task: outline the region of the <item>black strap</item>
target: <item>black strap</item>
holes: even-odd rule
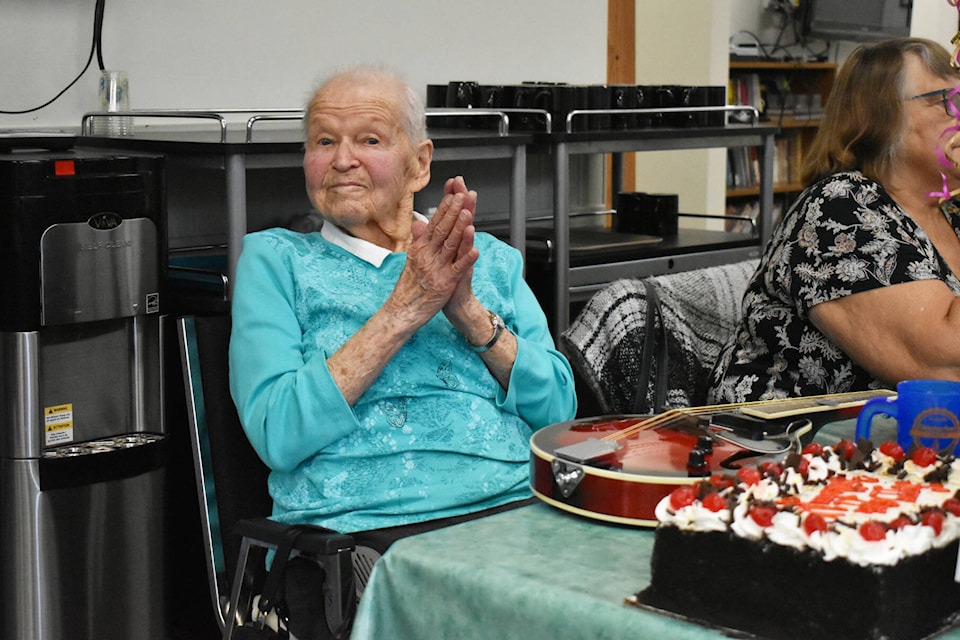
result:
[[[279,596],[280,586],[283,582],[283,576],[288,560],[297,538],[303,530],[296,525],[292,525],[283,532],[283,536],[278,546],[262,590],[258,606],[264,619],[273,608],[277,606],[280,600]]]
[[[645,290],[646,309],[644,339],[640,376],[633,404],[633,412],[642,414],[649,413],[659,413],[665,408],[668,376],[666,329],[661,310],[660,300],[654,285],[647,280],[641,280]],[[649,385],[655,367],[656,375],[653,408],[649,407],[647,401]]]

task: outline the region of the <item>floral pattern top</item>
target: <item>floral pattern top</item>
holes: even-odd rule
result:
[[[573,418],[577,410],[571,365],[555,348],[544,313],[524,279],[520,252],[484,232],[474,237],[481,256],[474,266],[472,283],[475,294],[487,308],[499,313],[517,341],[517,353],[507,389],[503,389],[481,358],[441,312],[411,336],[352,407],[345,400],[326,361],[380,309],[393,290],[406,262],[406,253],[393,253],[324,226],[325,231],[304,234],[282,229],[268,229],[245,236],[235,279],[230,350],[230,387],[243,427],[254,449],[271,469],[269,480],[274,519],[288,523],[305,523],[351,532],[397,526],[477,512],[529,497],[529,440],[534,430]]]
[[[956,295],[960,295],[960,282],[920,227],[899,206],[880,184],[858,172],[842,172],[826,178],[806,188],[779,224],[743,297],[741,321],[732,339],[721,352],[713,371],[709,402],[715,404],[846,392],[889,387],[858,365],[811,323],[808,311],[817,304],[860,292],[917,280],[936,279],[944,281]],[[943,206],[944,213],[960,238],[960,209],[955,201]]]

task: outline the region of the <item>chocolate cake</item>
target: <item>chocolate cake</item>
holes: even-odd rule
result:
[[[926,637],[960,622],[960,585],[955,581],[960,533],[960,462],[922,448],[906,454],[893,442],[876,449],[863,441],[858,448],[844,441],[835,447],[809,446],[802,455],[792,455],[783,463],[743,469],[731,477],[715,476],[666,496],[657,509],[658,525],[651,562],[651,585],[636,596],[640,603],[718,627],[742,631],[773,639],[815,638],[912,640]]]

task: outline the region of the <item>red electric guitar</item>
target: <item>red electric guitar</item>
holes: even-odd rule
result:
[[[670,410],[655,416],[623,415],[581,419],[556,424],[537,431],[531,438],[531,484],[534,494],[547,503],[576,514],[617,523],[656,527],[655,508],[659,501],[679,486],[693,483],[715,472],[756,464],[764,458],[780,460],[785,454],[800,448],[801,437],[828,422],[855,417],[864,403],[874,397],[896,395],[891,391],[866,391],[822,396]]]

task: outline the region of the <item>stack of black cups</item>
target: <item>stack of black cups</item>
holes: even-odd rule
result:
[[[432,108],[463,108],[541,110],[550,113],[552,131],[567,131],[567,117],[573,110],[664,109],[702,107],[723,107],[726,103],[726,86],[642,85],[572,85],[564,83],[529,82],[513,85],[485,85],[470,81],[453,81],[446,84],[427,84],[426,106]],[[700,127],[725,126],[725,116],[722,110],[664,113],[626,114],[622,116],[607,114],[583,114],[573,117],[570,131],[586,131],[626,130],[665,127]],[[520,112],[510,115],[510,129],[516,131],[545,131],[545,117]],[[468,119],[459,119],[460,125],[471,126]]]
[[[678,194],[653,194],[638,192],[622,192],[617,194],[615,199],[614,230],[623,233],[657,236],[663,238],[676,236],[678,232]]]

